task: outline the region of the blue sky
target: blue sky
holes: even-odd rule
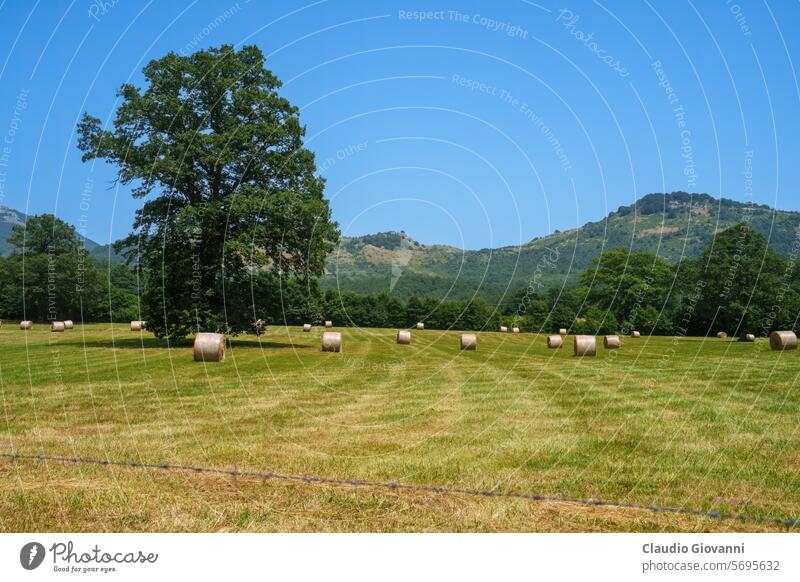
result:
[[[300,108],[309,147],[315,152],[337,222],[347,236],[402,229],[423,243],[443,243],[468,248],[513,245],[597,219],[649,192],[685,190],[800,211],[798,148],[800,105],[798,38],[793,29],[800,20],[800,2],[695,1],[645,2],[344,2],[150,2],[145,1],[0,2],[0,203],[31,214],[54,212],[102,244],[127,234],[138,202],[114,182],[114,168],[101,163],[83,164],[76,146],[75,124],[85,110],[107,122],[114,115],[117,88],[124,82],[142,83],[141,69],[151,58],[225,43],[258,45],[267,56],[267,65],[285,84],[281,92]]]

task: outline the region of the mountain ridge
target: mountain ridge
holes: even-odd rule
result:
[[[415,241],[403,231],[380,233],[363,237],[344,237],[329,258],[326,275],[322,280],[323,288],[366,293],[391,292],[403,298],[416,294],[432,294],[463,298],[472,297],[476,292],[492,301],[497,300],[509,290],[532,284],[537,288],[574,282],[579,272],[591,265],[591,261],[603,251],[618,247],[655,254],[674,264],[683,258],[698,256],[717,232],[740,222],[746,222],[766,237],[777,252],[788,255],[800,231],[800,213],[773,209],[767,205],[738,202],[727,198],[681,192],[647,194],[632,204],[621,206],[600,220],[590,221],[579,227],[534,238],[520,245],[478,250],[464,250],[444,245],[424,245]],[[376,245],[383,250],[374,252]]]
[[[355,237],[343,237],[328,258],[325,275],[320,280],[322,288],[373,294],[384,292],[406,299],[412,295],[431,295],[467,298],[479,295],[490,301],[497,301],[512,290],[525,286],[540,288],[571,283],[602,251],[620,247],[655,254],[673,264],[684,258],[698,256],[718,231],[740,222],[746,222],[767,238],[777,253],[790,254],[800,238],[800,212],[777,210],[762,204],[749,204],[707,194],[672,193],[649,193],[629,205],[623,205],[600,220],[590,221],[579,227],[534,238],[520,245],[468,250],[442,244],[422,244],[403,231],[387,231]],[[7,240],[15,224],[24,224],[27,215],[5,206],[0,206],[0,254],[6,255],[12,250]],[[109,245],[102,245],[84,237],[86,249],[101,262],[108,259]],[[112,252],[112,261],[121,261],[121,257]]]

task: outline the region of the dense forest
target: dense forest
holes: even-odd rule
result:
[[[743,223],[719,232],[699,256],[671,264],[653,254],[620,248],[605,251],[570,285],[546,286],[533,275],[528,285],[508,293],[494,304],[480,297],[457,299],[419,294],[404,301],[389,293],[368,294],[320,288],[318,279],[287,276],[268,268],[253,270],[247,280],[238,280],[227,287],[226,310],[236,310],[237,318],[264,319],[270,325],[318,323],[330,318],[338,326],[406,328],[422,320],[428,329],[496,330],[500,324],[519,325],[525,332],[550,332],[564,327],[575,333],[627,333],[633,329],[660,335],[711,335],[723,330],[732,335],[751,333],[764,336],[774,329],[794,329],[800,312],[800,274],[796,263],[797,243],[783,256],[775,252],[761,234]],[[126,321],[136,319],[157,320],[160,314],[143,312],[140,298],[150,283],[146,276],[130,266],[96,259],[87,252],[74,228],[49,214],[28,218],[27,226],[16,225],[8,240],[13,252],[0,259],[0,317],[7,320],[30,319],[39,322],[63,318],[87,322]],[[160,286],[160,274],[152,285]]]

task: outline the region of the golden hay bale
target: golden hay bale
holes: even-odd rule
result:
[[[755,342],[755,338],[754,334],[748,334],[750,333],[746,334],[743,334],[740,336],[738,341],[743,342]]]
[[[328,320],[326,320],[324,324],[326,328],[332,328],[333,326],[332,321]]]
[[[74,324],[72,320],[64,320],[63,322],[65,330],[66,329],[72,329],[74,328]]]
[[[508,327],[506,326],[500,326],[500,332],[508,332]]]
[[[477,338],[476,334],[462,334],[460,337],[460,350],[477,350]]]
[[[65,326],[64,322],[58,321],[53,321],[51,325],[51,332],[61,332],[65,331]]]
[[[798,343],[796,334],[792,331],[774,331],[769,335],[771,349],[776,350],[792,350],[797,349]]]
[[[20,329],[23,330],[28,330],[32,329],[33,323],[31,320],[20,321]]]
[[[726,332],[722,331],[721,331],[717,333],[717,337],[720,339],[726,339],[728,336]]]
[[[324,332],[322,336],[322,352],[342,352],[342,337],[340,332]]]
[[[406,345],[411,343],[411,332],[406,330],[402,330],[397,332],[397,344],[402,344]]]
[[[134,320],[130,322],[130,330],[133,331],[141,331],[144,329],[145,325],[145,321],[139,320]]]
[[[634,338],[639,338],[641,337],[641,333],[638,331],[632,331],[631,333],[631,337]]]
[[[550,335],[547,339],[547,344],[548,348],[552,349],[561,348],[563,347],[563,339],[561,335]]]
[[[574,339],[574,356],[596,356],[596,340],[595,336],[581,335],[577,335]]]
[[[310,332],[312,328],[312,325],[307,323],[303,325],[303,332]]]
[[[520,333],[520,328],[518,327],[513,327],[512,329],[512,333]]]
[[[566,336],[567,334],[568,333],[566,328],[560,328],[559,333],[560,336]]]
[[[224,334],[203,332],[197,334],[195,338],[193,351],[195,361],[218,362],[223,362],[225,358],[226,342]]]
[[[416,324],[416,329],[419,330],[424,330],[424,324],[423,322],[419,322],[417,323]]]
[[[619,348],[621,344],[619,335],[608,335],[604,337],[604,348],[609,349],[615,349]]]

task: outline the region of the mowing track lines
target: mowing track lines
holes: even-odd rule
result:
[[[442,494],[465,495],[479,497],[508,498],[542,502],[557,502],[583,506],[600,506],[644,510],[659,513],[670,513],[741,522],[782,525],[791,528],[800,527],[800,518],[776,518],[674,507],[640,504],[597,499],[584,499],[508,491],[509,492],[402,483],[331,478],[312,475],[295,475],[270,472],[244,471],[236,469],[213,468],[165,463],[161,464],[78,457],[66,457],[12,453],[0,453],[0,457],[13,461],[24,460],[44,462],[48,461],[64,463],[155,469],[166,471],[187,472],[227,476],[255,478],[265,480],[272,479],[297,483],[330,485],[392,490],[393,491],[411,491]]]

